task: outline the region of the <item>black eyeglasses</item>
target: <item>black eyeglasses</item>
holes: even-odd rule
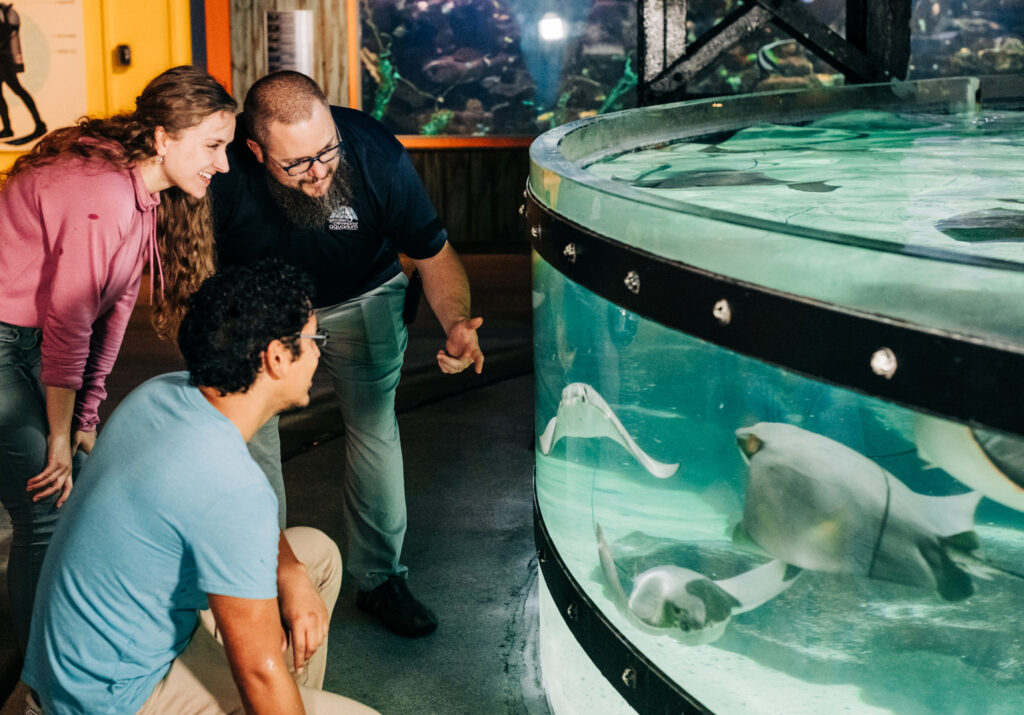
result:
[[[292,164],[286,165],[275,159],[274,160],[288,176],[299,176],[309,172],[312,168],[315,162],[319,162],[323,164],[327,164],[335,160],[340,153],[342,142],[337,134],[338,143],[325,149],[314,156],[301,159]],[[264,148],[264,152],[272,159],[274,158]]]
[[[320,329],[315,333],[311,334],[299,334],[298,338],[308,338],[319,344],[318,347],[323,347],[326,343],[330,334],[326,330]]]

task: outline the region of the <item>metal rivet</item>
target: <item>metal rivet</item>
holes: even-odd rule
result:
[[[726,299],[721,299],[713,305],[713,316],[723,325],[728,325],[731,321],[731,307]]]
[[[540,225],[533,225],[530,230],[532,237],[536,238],[540,238],[542,231]]]
[[[578,608],[576,603],[570,603],[567,608],[566,613],[569,619],[575,621],[578,617]]]
[[[576,262],[577,255],[577,251],[575,243],[568,243],[565,247],[563,251],[563,255],[572,263]]]
[[[624,684],[631,689],[636,689],[638,682],[637,671],[631,667],[627,667],[622,674],[621,679]]]
[[[640,277],[636,271],[629,271],[624,279],[624,283],[628,290],[634,294],[638,294],[640,290]]]
[[[891,379],[894,375],[898,367],[897,357],[893,351],[887,347],[883,347],[874,352],[871,358],[870,363],[871,368],[874,373],[887,379]]]

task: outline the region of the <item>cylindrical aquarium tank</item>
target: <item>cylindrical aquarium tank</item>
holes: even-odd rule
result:
[[[536,404],[536,528],[541,571],[541,662],[548,699],[555,713],[1024,713],[1024,260],[1024,113],[1014,108],[1024,86],[1020,79],[958,78],[802,92],[783,92],[651,107],[576,122],[545,134],[532,145],[526,212],[534,253]]]

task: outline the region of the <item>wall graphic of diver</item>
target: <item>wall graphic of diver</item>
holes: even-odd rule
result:
[[[44,135],[47,129],[29,92],[21,85],[17,75],[25,70],[20,38],[20,18],[11,3],[0,3],[0,121],[3,125],[0,129],[0,140],[14,135],[10,122],[8,106],[2,95],[2,89],[5,83],[22,100],[35,123],[33,131],[28,135],[7,141],[11,145],[24,145]]]

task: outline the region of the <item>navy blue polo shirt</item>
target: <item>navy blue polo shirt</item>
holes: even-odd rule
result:
[[[400,270],[399,251],[414,259],[431,258],[442,249],[448,237],[404,148],[381,124],[365,113],[347,108],[330,107],[351,172],[353,203],[339,220],[332,218],[325,227],[316,231],[291,224],[272,197],[266,183],[266,170],[255,158],[245,141],[248,136],[243,117],[239,116],[234,140],[228,149],[230,172],[214,176],[211,189],[215,236],[220,266],[247,262],[266,257],[277,257],[306,271],[316,283],[315,307],[330,306],[367,292],[393,278]]]

